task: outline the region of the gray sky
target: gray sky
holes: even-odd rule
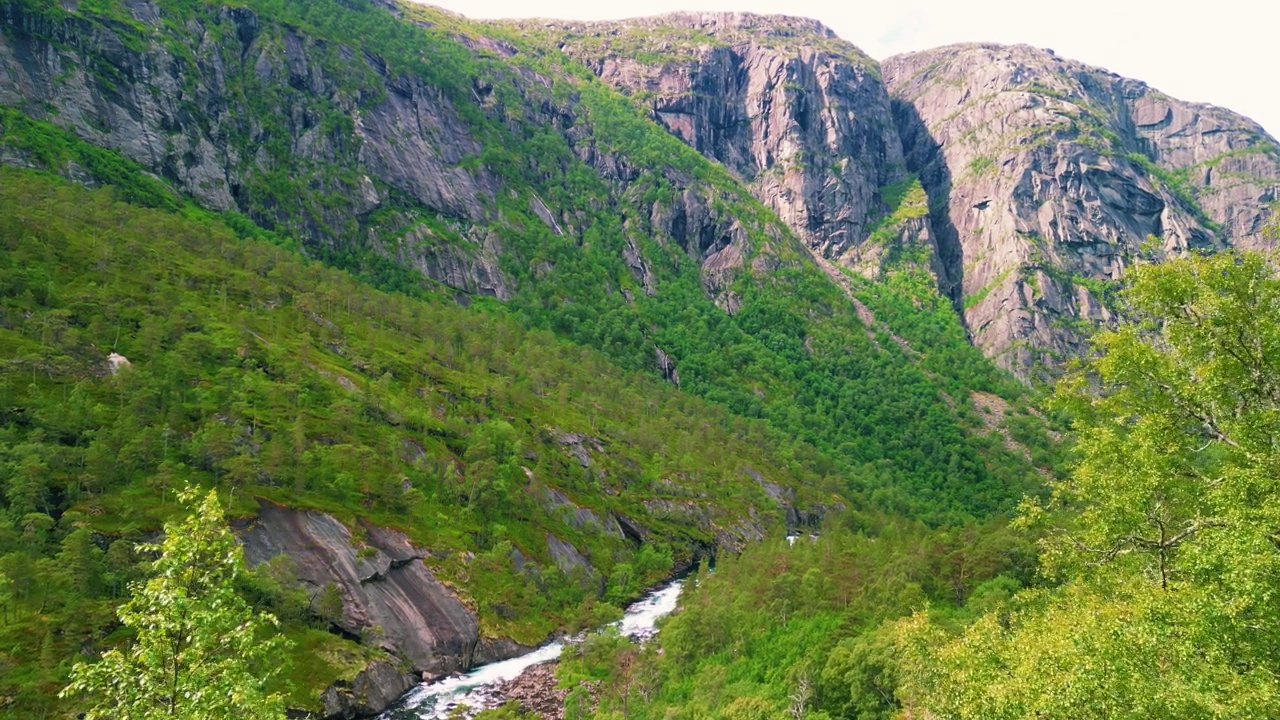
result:
[[[581,19],[614,19],[683,10],[734,10],[815,17],[878,60],[897,53],[964,41],[1020,42],[1054,49],[1058,54],[1136,78],[1174,97],[1224,106],[1253,118],[1274,135],[1280,134],[1280,3],[1275,0],[1209,0],[1183,5],[1177,0],[1069,0],[1047,3],[1024,0],[881,0],[859,3],[804,0],[638,0],[625,3],[602,0],[438,0],[432,3],[473,18],[547,17]]]

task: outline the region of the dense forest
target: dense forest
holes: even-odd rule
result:
[[[645,499],[691,504],[729,527],[770,503],[744,467],[795,487],[820,504],[825,481],[805,467],[821,463],[819,452],[641,375],[620,371],[599,355],[493,315],[377,292],[340,273],[306,262],[266,242],[241,238],[214,217],[135,208],[109,190],[92,192],[28,171],[3,169],[3,261],[6,370],[3,376],[5,515],[0,566],[9,582],[6,691],[35,704],[62,675],[64,658],[111,625],[112,608],[139,571],[134,545],[176,510],[176,493],[191,482],[222,488],[234,514],[252,515],[259,497],[324,510],[353,522],[357,516],[402,529],[426,547],[464,549],[478,556],[464,567],[460,557],[435,569],[467,589],[489,631],[535,641],[578,614],[591,584],[559,573],[517,574],[509,556],[513,547],[547,565],[545,527],[587,550],[610,598],[625,598],[671,570],[673,558],[713,539],[697,513],[647,513]],[[541,498],[550,486],[603,513],[612,507],[649,527],[654,539],[638,553],[623,541],[571,525]],[[305,630],[326,623],[277,580],[264,576],[248,591]],[[586,468],[562,446],[561,434],[582,432],[609,444]],[[308,664],[298,676],[326,683]],[[763,523],[781,529],[783,519],[777,510]],[[108,358],[114,351],[129,364],[113,369]]]
[[[263,233],[179,202],[135,173],[136,186],[89,191],[35,171],[3,169],[4,382],[5,525],[0,566],[5,582],[6,685],[15,712],[46,712],[79,647],[128,641],[113,623],[114,609],[149,566],[135,546],[178,509],[178,492],[191,483],[221,488],[233,515],[251,516],[262,499],[321,509],[354,523],[357,517],[402,529],[423,546],[474,553],[474,560],[437,563],[433,570],[465,589],[487,632],[535,642],[556,628],[593,622],[689,557],[690,549],[715,543],[706,515],[717,525],[784,529],[784,513],[758,517],[772,505],[750,471],[798,490],[797,505],[847,507],[848,483],[819,471],[834,466],[820,450],[644,375],[617,369],[605,358],[496,313],[423,298],[382,294],[349,276],[297,258]],[[292,707],[310,707],[318,690],[351,672],[376,651],[327,632],[333,610],[270,566],[238,580],[240,593],[281,619],[298,657],[291,667]],[[557,508],[536,500],[552,488],[603,514],[613,510],[642,522],[653,538],[641,547],[568,524]],[[586,551],[599,582],[560,573],[540,538],[549,529]],[[608,446],[585,467],[558,440],[571,431],[599,438]],[[512,550],[552,571],[515,572]],[[126,201],[136,196],[162,207],[151,210]],[[666,511],[672,502],[698,511]],[[91,152],[73,143],[66,152]]]
[[[926,716],[950,718],[1096,717],[1101,718],[1274,717],[1280,709],[1276,648],[1275,422],[1280,376],[1280,270],[1272,257],[1231,253],[1135,266],[1122,293],[1127,322],[1095,338],[1098,355],[1061,382],[1053,402],[1071,416],[1077,455],[1068,478],[1054,483],[1051,499],[1025,502],[1014,525],[941,532],[909,527],[855,528],[830,523],[817,538],[757,545],[699,578],[654,642],[640,646],[609,633],[592,635],[566,653],[557,672],[568,688],[589,677],[602,683],[594,698],[571,691],[568,718],[882,718]],[[493,712],[494,717],[519,714],[515,707]]]
[[[1108,290],[1117,326],[1095,338],[1096,356],[1067,374],[1057,391],[1021,383],[982,356],[930,267],[929,249],[903,229],[933,211],[918,176],[875,188],[869,240],[886,248],[877,274],[858,274],[818,257],[732,173],[663,130],[638,97],[623,96],[557,47],[554,33],[477,23],[431,8],[358,0],[10,2],[0,10],[0,310],[0,718],[282,717],[285,712],[340,715],[325,698],[376,685],[376,668],[406,683],[608,623],[648,587],[690,571],[680,608],[645,645],[606,631],[573,641],[557,667],[568,718],[702,718],[1079,717],[1276,716],[1274,476],[1280,286],[1272,259],[1242,252],[1145,262]],[[431,667],[411,660],[353,596],[411,565],[476,625],[465,647]],[[332,520],[353,552],[353,587],[305,577],[286,552],[250,557],[248,539],[271,507]],[[390,532],[408,549],[370,572]]]

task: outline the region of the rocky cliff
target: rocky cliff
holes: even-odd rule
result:
[[[1028,46],[959,45],[889,58],[882,66],[911,171],[918,173],[929,195],[943,262],[950,270],[941,283],[961,310],[975,342],[998,363],[1023,376],[1033,376],[1080,352],[1092,327],[1111,318],[1107,301],[1113,282],[1138,255],[1148,237],[1159,238],[1151,251],[1155,256],[1235,246],[1255,248],[1269,241],[1262,235],[1280,184],[1280,154],[1274,141],[1255,123],[1221,108],[1175,100],[1141,83]]]
[[[385,4],[374,11],[413,21],[428,34],[368,22],[366,38],[397,49],[426,41],[419,54],[373,51],[313,31],[332,9],[297,6],[265,14],[247,6],[177,14],[153,0],[133,0],[102,14],[0,3],[0,103],[51,121],[98,145],[118,150],[209,208],[241,212],[260,224],[300,238],[311,254],[352,265],[380,257],[459,291],[507,300],[560,272],[572,272],[537,249],[528,221],[559,237],[583,238],[602,202],[626,201],[624,243],[614,251],[635,281],[613,280],[626,297],[657,294],[665,259],[643,239],[669,240],[698,263],[704,291],[726,312],[739,311],[743,292],[732,285],[746,273],[770,273],[793,262],[778,226],[746,224],[723,185],[686,168],[656,168],[612,133],[599,95],[534,57],[553,47],[625,93],[677,138],[729,171],[819,257],[872,278],[906,258],[931,270],[985,354],[1026,378],[1080,351],[1091,326],[1109,319],[1108,288],[1149,235],[1160,238],[1160,253],[1262,244],[1280,173],[1275,142],[1255,124],[1223,109],[1175,100],[1143,84],[1027,46],[960,45],[890,58],[882,67],[816,21],[776,16],[689,13],[610,23],[523,22],[515,26],[531,44],[520,47],[437,12]],[[924,185],[930,213],[904,218],[898,213],[916,175]],[[674,381],[680,360],[658,341],[653,365]],[[575,166],[590,168],[607,186],[570,191]],[[559,158],[521,165],[517,154],[554,145]]]
[[[333,583],[341,593],[343,610],[336,623],[347,633],[379,645],[407,662],[414,674],[440,674],[470,668],[478,654],[479,627],[476,615],[442,584],[422,562],[429,553],[414,547],[402,533],[371,525],[363,526],[364,540],[356,540],[344,525],[328,514],[292,509],[263,501],[258,517],[243,536],[246,562],[252,566],[280,555],[288,555],[299,580],[316,589]]]
[[[261,224],[301,238],[316,255],[350,254],[353,243],[390,255],[435,280],[474,293],[506,297],[508,281],[498,267],[494,247],[483,232],[469,232],[445,248],[416,216],[393,212],[410,201],[450,218],[473,222],[491,216],[499,178],[482,166],[461,166],[462,159],[480,152],[481,142],[443,90],[423,76],[390,66],[383,58],[335,46],[287,21],[266,17],[247,7],[226,7],[184,17],[150,0],[135,0],[106,16],[43,10],[12,2],[0,5],[0,69],[0,104],[19,107],[39,118],[48,119],[95,144],[117,150],[210,209],[242,212]]]
[[[882,67],[816,21],[781,16],[679,13],[652,18],[601,23],[525,22],[523,31],[555,34],[562,49],[641,104],[672,134],[731,170],[805,242],[811,251],[849,270],[875,278],[907,257],[930,270],[962,316],[975,343],[999,364],[1025,378],[1045,376],[1079,351],[1094,327],[1111,319],[1110,287],[1149,236],[1159,237],[1158,254],[1263,244],[1280,176],[1276,144],[1257,124],[1221,108],[1175,100],[1139,82],[1026,46],[960,45],[890,58]],[[896,214],[914,176],[924,184],[930,213],[913,219]]]
[[[866,243],[877,222],[894,211],[900,195],[894,189],[908,181],[903,154],[877,64],[816,20],[737,13],[678,13],[656,17],[614,22],[576,23],[530,21],[519,26],[529,32],[554,34],[564,52],[582,61],[604,80],[642,104],[669,132],[733,172],[802,239],[813,253],[873,275],[879,272],[884,243]],[[927,226],[914,230],[928,242]]]

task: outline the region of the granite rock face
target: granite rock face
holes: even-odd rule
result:
[[[1024,377],[1050,372],[1064,359],[1082,351],[1089,329],[1111,320],[1107,288],[1140,253],[1148,236],[1160,239],[1148,252],[1156,257],[1193,250],[1262,246],[1280,178],[1280,159],[1275,142],[1255,123],[1221,108],[1179,101],[1137,82],[1030,46],[956,45],[889,58],[883,66],[909,168],[919,175],[930,198],[941,263],[940,284],[960,308],[975,343],[998,363]]]
[[[999,364],[1025,378],[1052,375],[1064,360],[1083,351],[1091,330],[1114,319],[1109,286],[1138,255],[1148,237],[1157,236],[1156,257],[1193,250],[1264,246],[1280,179],[1280,157],[1274,141],[1258,125],[1225,109],[1173,99],[1144,84],[1028,46],[959,45],[889,58],[881,67],[815,20],[739,13],[680,13],[658,17],[596,23],[530,22],[523,26],[557,34],[563,50],[648,109],[652,117],[685,143],[729,169],[820,258],[873,279],[906,255],[931,271],[966,323],[974,342]],[[896,209],[892,190],[916,176],[925,187],[929,212],[886,226]]]
[[[318,588],[333,582],[341,592],[344,606],[339,624],[344,632],[379,643],[384,649],[407,662],[414,673],[439,674],[471,668],[479,639],[478,617],[448,588],[438,581],[421,560],[427,553],[412,546],[402,533],[371,525],[364,526],[364,541],[354,539],[349,529],[330,514],[284,507],[263,501],[257,518],[242,536],[246,561],[252,566],[282,554],[290,556],[299,581]]]
[[[834,259],[857,253],[875,220],[884,213],[884,188],[905,179],[905,166],[886,94],[875,62],[815,20],[736,13],[679,13],[651,18],[597,23],[537,23],[538,30],[560,34],[564,52],[584,62],[603,80],[648,106],[652,117],[687,144],[720,163],[748,185],[758,199],[777,214],[815,254]]]
[[[377,660],[372,662],[351,681],[337,683],[324,690],[321,699],[324,709],[324,717],[330,720],[351,720],[373,716],[390,705],[418,681],[413,676],[398,669],[395,664],[387,660]]]

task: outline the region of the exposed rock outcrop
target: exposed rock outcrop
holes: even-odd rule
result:
[[[511,282],[499,266],[502,244],[494,232],[486,233],[482,244],[448,242],[437,237],[430,229],[423,226],[414,226],[408,230],[396,245],[394,252],[388,252],[401,264],[416,270],[426,277],[469,294],[487,296],[507,301],[511,296]]]
[[[549,510],[563,518],[566,523],[577,530],[591,529],[615,537],[624,537],[623,532],[616,519],[610,514],[606,513],[603,517],[592,509],[579,506],[569,499],[565,493],[554,488],[545,488],[543,495],[545,504]]]
[[[735,13],[678,13],[651,18],[591,23],[538,22],[538,28],[562,34],[562,50],[586,63],[605,81],[647,104],[656,120],[689,145],[732,171],[814,251],[829,259],[856,253],[876,219],[886,211],[883,189],[905,179],[904,162],[877,64],[816,20]]]
[[[1280,183],[1280,152],[1259,126],[1224,109],[1174,100],[1138,82],[1031,47],[971,44],[891,57],[883,66],[910,169],[918,173],[930,197],[943,271],[939,283],[962,311],[975,343],[1003,366],[1027,377],[1081,351],[1090,327],[1110,320],[1107,283],[1120,275],[1149,236],[1161,238],[1156,255],[1230,246],[1255,247],[1266,242],[1261,232]]]
[[[748,467],[743,470],[747,475],[757,482],[768,497],[784,510],[786,519],[786,526],[788,535],[803,527],[812,529],[819,525],[825,513],[825,508],[798,508],[795,503],[796,494],[794,489],[778,485],[769,481],[760,472]]]
[[[397,668],[395,664],[387,660],[374,660],[351,681],[335,683],[324,691],[321,698],[326,718],[348,720],[373,716],[386,708],[417,682],[415,677]]]
[[[568,433],[556,431],[556,437],[560,443],[577,461],[584,469],[593,467],[595,463],[592,458],[592,453],[597,453],[603,451],[604,447],[603,441],[599,438],[579,433]]]
[[[1109,320],[1107,282],[1119,275],[1148,234],[1161,237],[1160,252],[1263,244],[1280,184],[1280,152],[1259,126],[1224,109],[1172,99],[1140,83],[1027,46],[960,45],[890,58],[881,67],[815,20],[739,13],[682,13],[653,18],[600,23],[527,21],[541,33],[559,35],[558,48],[631,97],[671,133],[733,174],[820,258],[873,278],[902,259],[931,268],[987,355],[1025,377],[1080,350],[1087,325]],[[640,160],[636,150],[602,138],[585,88],[543,75],[506,41],[465,32],[427,50],[468,53],[482,71],[459,81],[311,34],[288,13],[252,8],[129,3],[130,22],[107,21],[77,7],[0,2],[0,102],[70,130],[91,143],[116,150],[210,209],[239,211],[327,258],[384,258],[465,293],[507,299],[522,291],[515,280],[561,272],[551,258],[519,256],[512,238],[535,231],[582,241],[592,213],[625,204],[621,242],[612,249],[635,280],[622,296],[658,295],[673,262],[658,246],[674,243],[697,263],[706,295],[731,316],[743,307],[740,277],[765,276],[796,260],[788,233],[775,221],[747,218],[735,184]],[[538,158],[486,157],[486,150],[522,136],[521,126],[546,130],[556,152]],[[609,190],[591,199],[555,197],[573,163],[584,163]],[[918,174],[928,195],[927,212],[899,217],[901,191]],[[28,149],[5,147],[0,163],[40,165]],[[91,170],[70,161],[61,171],[80,182],[95,182]],[[677,383],[676,362],[663,348],[654,364]],[[384,1],[380,9],[405,18],[412,11]]]
[[[565,574],[588,576],[594,571],[587,557],[582,554],[574,545],[550,533],[546,533],[546,539],[550,556],[558,568]]]
[[[246,560],[252,566],[284,553],[291,557],[298,579],[317,588],[333,582],[342,594],[343,611],[338,623],[345,632],[374,642],[406,662],[412,672],[437,674],[465,669],[472,666],[480,633],[476,615],[431,573],[421,560],[427,553],[412,546],[403,533],[371,525],[363,526],[365,539],[357,542],[347,527],[330,515],[262,502],[259,515],[242,535]],[[374,686],[386,686],[384,670],[378,670],[357,693],[367,695]]]
[[[117,374],[122,371],[132,367],[132,363],[124,356],[115,352],[113,352],[108,355],[106,360],[109,372],[113,375]]]

